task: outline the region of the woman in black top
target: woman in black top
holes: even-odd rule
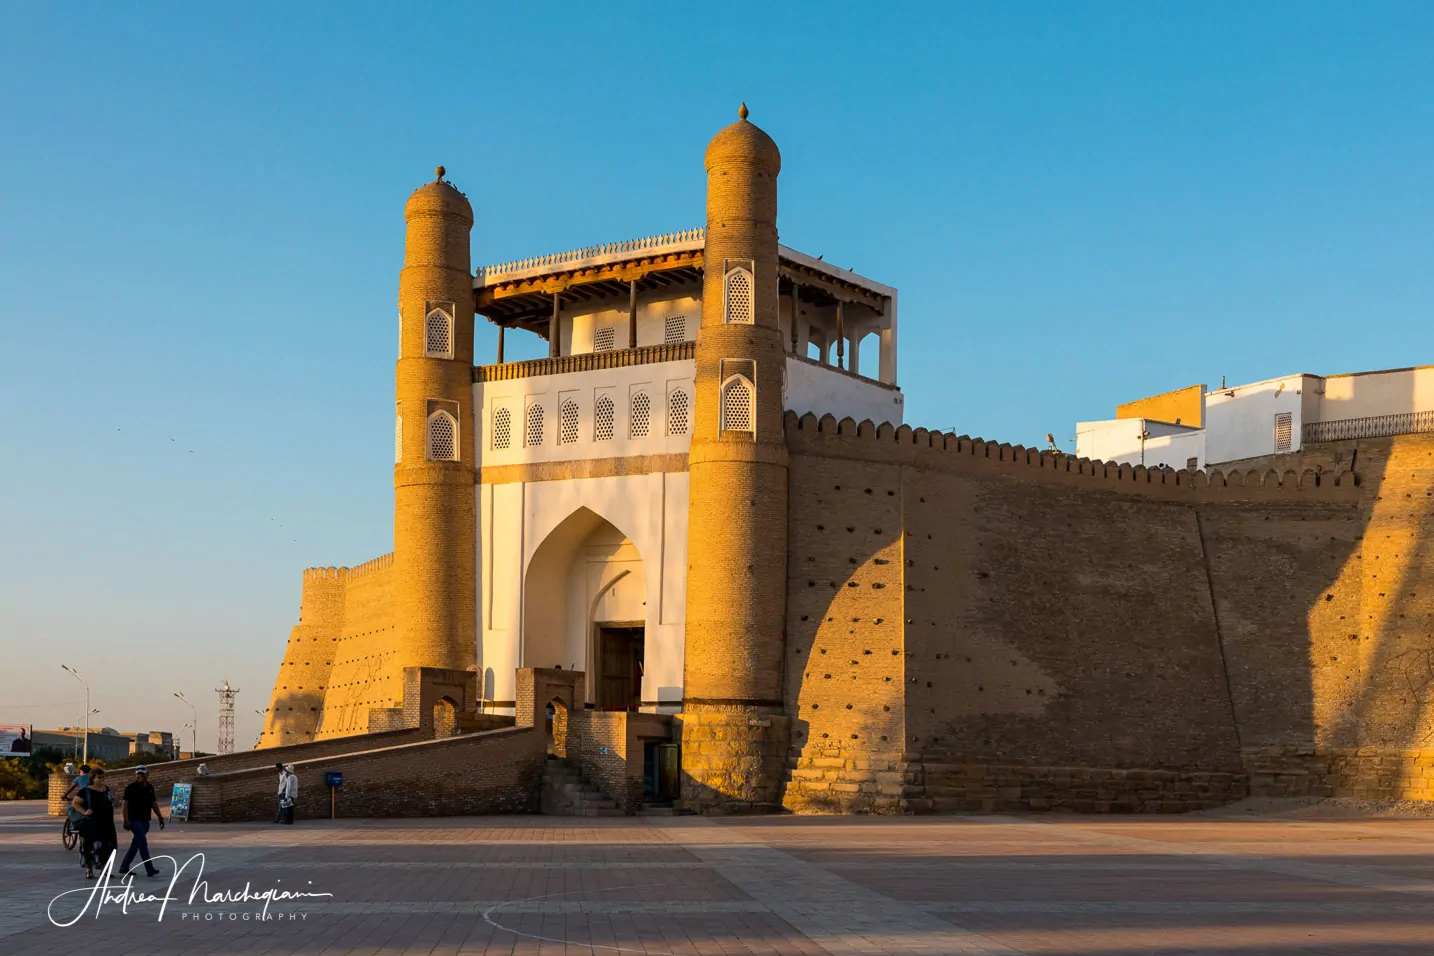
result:
[[[81,846],[86,879],[93,879],[95,867],[104,865],[117,848],[117,836],[114,819],[114,805],[110,788],[105,783],[103,769],[96,768],[90,772],[89,785],[73,797],[72,804],[83,817],[80,827]]]

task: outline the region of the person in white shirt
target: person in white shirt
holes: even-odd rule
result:
[[[291,826],[294,822],[294,806],[296,802],[299,790],[297,775],[293,764],[284,765],[284,774],[280,793],[281,823]]]
[[[275,823],[281,825],[284,821],[284,808],[283,801],[286,794],[288,772],[284,764],[276,762],[275,767],[279,773],[277,792],[276,796],[277,802],[276,816]]]

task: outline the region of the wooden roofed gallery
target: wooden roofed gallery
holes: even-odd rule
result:
[[[639,340],[639,310],[660,302],[689,299],[700,303],[704,274],[703,229],[693,230],[513,262],[480,270],[474,280],[475,310],[499,328],[497,364],[504,363],[505,332],[511,328],[529,332],[548,342],[548,358],[556,358],[579,351],[634,348],[659,342]],[[895,385],[894,291],[784,247],[779,260],[779,290],[784,338],[790,353],[803,358],[815,350],[818,363],[859,374],[858,346],[862,338],[875,332],[880,338],[880,375],[864,377]],[[617,327],[589,349],[573,347],[572,317],[596,313],[626,313],[626,328]],[[694,339],[698,322],[691,326],[678,341]],[[661,344],[675,344],[670,334]]]

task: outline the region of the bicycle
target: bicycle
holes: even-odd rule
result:
[[[64,819],[62,834],[62,842],[66,850],[73,851],[76,847],[78,842],[79,836],[78,828],[73,825],[67,813]]]

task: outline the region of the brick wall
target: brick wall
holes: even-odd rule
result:
[[[675,730],[680,739],[682,764],[681,803],[686,809],[713,814],[767,812],[780,808],[789,759],[791,717],[769,713],[766,709],[736,706],[695,708],[688,706],[674,718]]]
[[[345,600],[340,628],[331,642],[333,665],[322,708],[322,720],[315,734],[321,738],[366,733],[369,727],[370,709],[403,707],[403,667],[414,662],[405,659],[399,649],[393,557],[389,555],[349,571],[346,577]]]
[[[1412,435],[1308,445],[1299,454],[1240,463],[1253,468],[1292,467],[1331,474],[1354,469],[1361,480],[1356,514],[1322,516],[1234,509],[1207,522],[1214,568],[1221,581],[1222,628],[1252,791],[1259,794],[1431,799],[1426,775],[1434,730],[1434,435]],[[1291,579],[1310,583],[1290,588]]]
[[[580,767],[584,776],[626,812],[634,812],[642,806],[645,744],[650,741],[668,741],[671,737],[672,719],[670,715],[603,711],[579,709],[564,715],[561,726],[555,721],[554,731],[555,743],[562,734],[559,754]]]
[[[351,568],[312,568],[303,572],[300,623],[293,629],[274,685],[265,727],[259,746],[268,747],[307,742],[319,735],[327,737],[368,732],[370,708],[402,706],[402,663],[396,655],[393,562],[391,553]],[[384,727],[383,719],[373,726]]]
[[[930,758],[908,764],[907,780],[921,792],[909,800],[912,810],[958,813],[1052,811],[1092,813],[1184,812],[1218,806],[1243,798],[1249,791],[1245,773],[1181,769],[1133,769],[1113,767],[1067,766],[942,762],[950,758]]]
[[[1078,487],[1054,488],[1007,478],[911,469],[905,473],[907,749],[983,762],[1152,769],[1173,767],[1234,772],[1240,768],[1239,747],[1228,698],[1195,513],[1186,505]]]
[[[1250,777],[1252,792],[1267,796],[1307,796],[1391,800],[1434,800],[1434,749],[1398,750],[1390,748],[1355,748],[1265,747],[1246,750],[1246,764]]]
[[[1312,637],[1352,607],[1327,587],[1347,567],[1368,522],[1358,512],[1369,485],[1300,467],[1282,474],[1180,475],[1105,465],[909,429],[787,416],[791,461],[787,702],[794,721],[786,806],[803,811],[1005,810],[1169,811],[1216,805],[1245,795],[1249,786],[1240,744],[1311,741],[1298,735],[1318,723],[1310,689]],[[1416,761],[1403,779],[1424,779]]]
[[[434,816],[536,812],[547,740],[541,728],[520,727],[294,761],[301,787],[295,813],[299,820],[330,816],[330,796],[324,777],[329,770],[343,772],[345,782],[336,797],[339,817]],[[195,778],[190,819],[204,823],[274,819],[277,781],[271,769],[255,769]]]
[[[785,701],[792,723],[784,808],[806,812],[901,811],[905,714],[902,545],[902,471],[900,465],[813,456],[793,456],[790,467],[788,582]]]
[[[79,774],[67,774],[61,771],[55,771],[50,774],[48,779],[47,808],[49,815],[58,817],[63,814],[67,802],[62,797]]]
[[[341,739],[311,742],[187,760],[148,764],[150,780],[162,802],[168,802],[172,783],[198,780],[197,768],[204,763],[212,773],[225,773],[260,768],[277,781],[276,762],[287,763],[345,753],[358,749],[369,749],[424,740],[430,735],[422,729],[407,729],[378,734],[360,735]],[[132,779],[133,769],[122,768],[110,771],[123,784]]]

